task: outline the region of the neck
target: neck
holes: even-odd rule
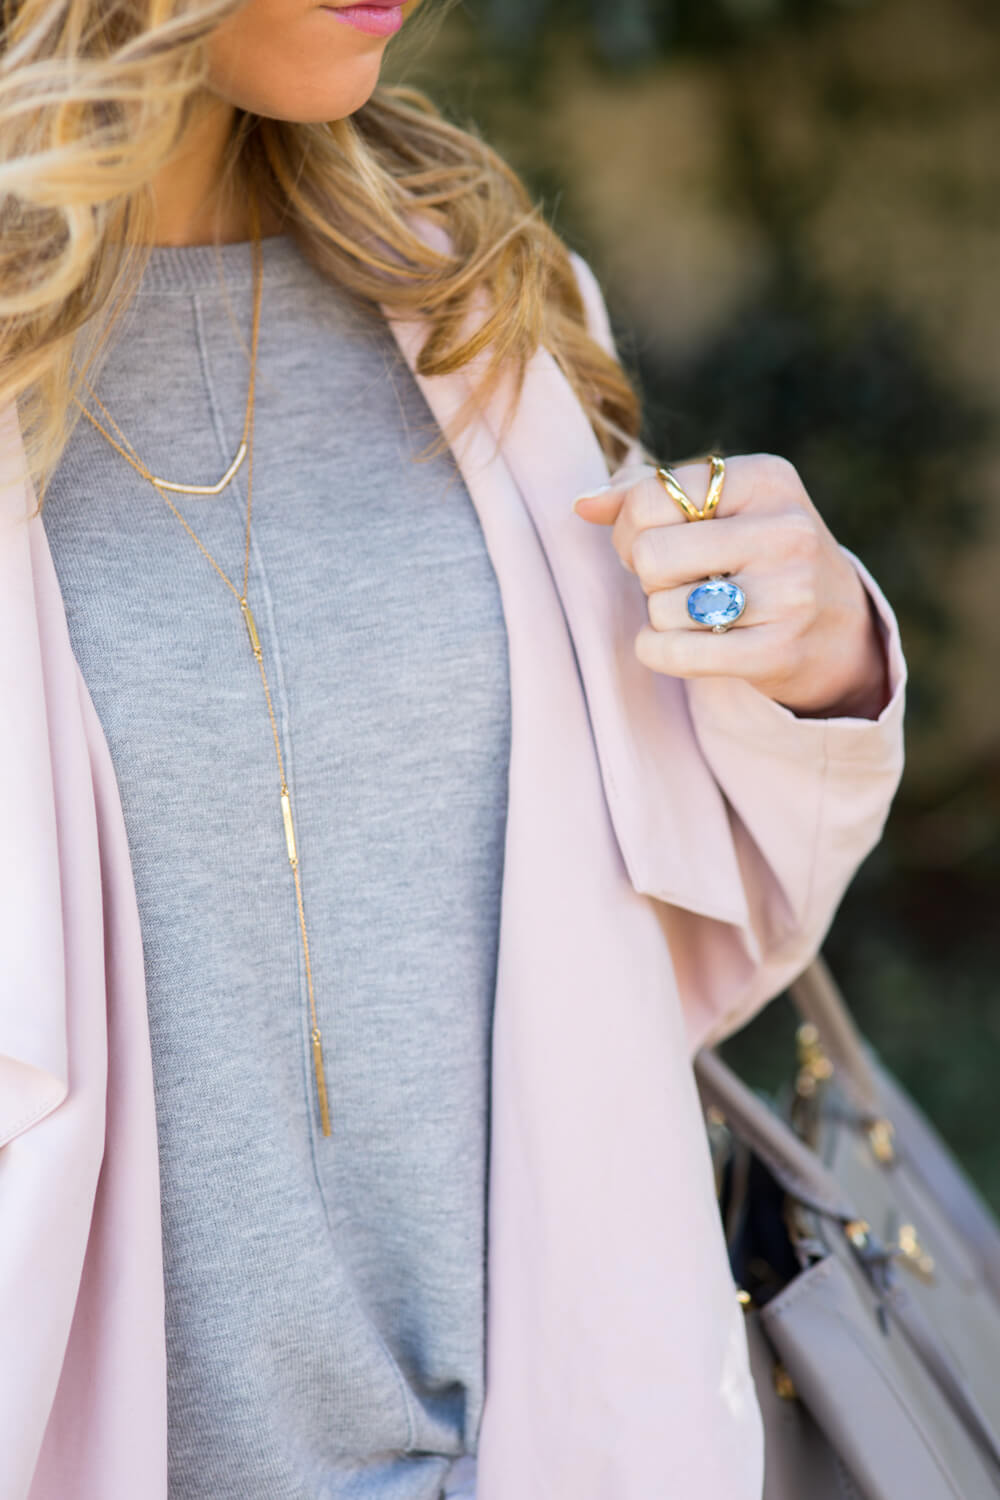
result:
[[[199,104],[178,150],[153,179],[154,220],[151,241],[154,245],[178,246],[241,242],[251,238],[252,226],[246,193],[234,192],[222,177],[226,151],[235,121],[235,109],[216,97],[207,94]],[[276,215],[262,205],[261,234],[279,233],[281,227]]]

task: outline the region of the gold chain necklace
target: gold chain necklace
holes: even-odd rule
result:
[[[263,280],[259,222],[255,203],[252,207],[253,232],[254,296],[250,372],[243,436],[237,454],[223,478],[214,486],[199,486],[171,483],[154,476],[138,457],[136,451],[87,381],[82,380],[87,392],[121,440],[120,444],[77,397],[81,412],[123,458],[155,488],[238,601],[264,689],[276,755],[280,787],[280,802],[287,852],[294,879],[310,1011],[310,1038],[322,1135],[330,1136],[331,1129],[320,1032],[315,1002],[309,946],[291,804],[269,684],[264,666],[260,640],[248,599],[253,457],[253,434],[257,356]],[[164,491],[216,496],[227,486],[246,456],[247,460],[247,498],[245,554],[242,592],[227,576]]]

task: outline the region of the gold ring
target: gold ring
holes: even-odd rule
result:
[[[711,477],[708,491],[703,507],[699,509],[689,497],[672,472],[666,467],[656,468],[656,476],[668,494],[675,502],[689,521],[699,521],[709,519],[716,513],[725,483],[726,469],[725,459],[717,455],[709,455],[706,460],[711,465]]]

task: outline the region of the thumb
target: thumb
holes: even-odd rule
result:
[[[612,525],[616,520],[622,507],[628,489],[649,471],[644,468],[633,465],[618,470],[605,486],[578,496],[573,505],[574,512],[582,518],[595,524]]]

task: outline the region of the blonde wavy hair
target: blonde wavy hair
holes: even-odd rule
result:
[[[92,368],[141,275],[152,228],[151,178],[176,150],[206,79],[206,39],[243,0],[0,0],[0,409],[16,399],[32,477],[43,491],[73,425],[74,393],[81,369]],[[510,167],[474,133],[448,122],[426,96],[413,88],[382,84],[356,113],[328,124],[299,124],[238,114],[228,168],[275,208],[311,263],[338,283],[401,317],[424,316],[430,328],[417,367],[426,376],[455,372],[479,356],[482,374],[455,427],[459,432],[510,368],[519,394],[527,362],[540,344],[551,352],[578,395],[611,466],[622,460],[641,423],[638,398],[622,367],[590,337],[570,255]],[[415,215],[446,231],[451,251],[433,249],[414,226]],[[448,9],[454,0],[427,0],[410,25]],[[479,305],[487,315],[465,323]]]

